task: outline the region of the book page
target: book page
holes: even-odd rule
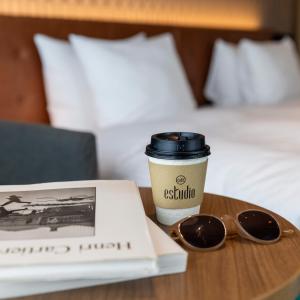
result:
[[[34,264],[81,263],[106,262],[120,260],[150,260],[154,261],[156,257],[152,242],[147,225],[143,208],[138,189],[134,183],[129,181],[79,181],[75,182],[66,182],[16,186],[0,186],[0,267]]]

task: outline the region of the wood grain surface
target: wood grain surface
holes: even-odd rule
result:
[[[145,300],[156,299],[187,299],[220,299],[224,300],[245,299],[278,299],[282,300],[295,299],[300,292],[300,232],[288,222],[279,216],[280,223],[284,229],[295,228],[295,234],[284,238],[274,245],[261,245],[239,238],[226,241],[225,246],[218,250],[210,252],[189,252],[188,269],[186,273],[139,280],[109,285],[44,295],[19,298],[25,300],[85,300],[120,299],[127,300],[141,299]],[[234,215],[242,210],[258,207],[248,203],[206,193],[201,211],[219,216],[226,214]],[[154,219],[154,208],[150,189],[140,189],[147,214]]]

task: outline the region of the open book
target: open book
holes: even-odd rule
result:
[[[125,274],[129,277],[138,277],[149,276],[157,273],[157,257],[148,228],[142,203],[138,189],[134,183],[129,181],[79,181],[75,182],[66,182],[16,186],[0,186],[0,283],[7,282],[26,281],[30,282],[43,281],[74,280],[96,279],[101,280],[120,278]]]
[[[144,277],[144,276],[135,277],[129,276],[130,277],[124,276],[119,278],[102,280],[73,280],[63,281],[41,282],[0,282],[0,299],[6,299],[16,297],[60,291],[81,288],[111,283],[131,280]],[[167,274],[183,272],[186,270],[187,262],[187,252],[185,251],[171,239],[156,225],[149,219],[147,219],[149,229],[154,245],[155,250],[158,258],[157,260],[158,264],[158,271],[155,276]]]

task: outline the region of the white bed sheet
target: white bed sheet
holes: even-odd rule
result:
[[[211,147],[205,191],[212,193],[233,197],[253,203],[274,211],[286,218],[300,228],[300,179],[300,101],[295,101],[282,105],[267,107],[243,108],[211,108],[199,109],[192,114],[179,116],[175,118],[162,121],[135,124],[111,128],[100,132],[98,138],[98,156],[101,178],[108,179],[128,179],[135,180],[139,186],[150,186],[147,162],[147,158],[144,154],[145,147],[150,140],[152,134],[165,131],[193,131],[202,133],[207,137],[207,142]]]

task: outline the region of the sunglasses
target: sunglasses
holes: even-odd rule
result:
[[[192,249],[202,251],[219,249],[225,242],[226,238],[233,238],[239,235],[243,238],[262,244],[269,244],[277,242],[283,235],[289,235],[295,232],[291,229],[287,230],[282,230],[279,223],[274,216],[263,211],[257,210],[246,210],[239,213],[234,217],[226,215],[221,218],[212,215],[202,214],[193,215],[185,218],[176,223],[169,228],[169,232],[172,238],[176,240],[180,240],[183,244]]]

